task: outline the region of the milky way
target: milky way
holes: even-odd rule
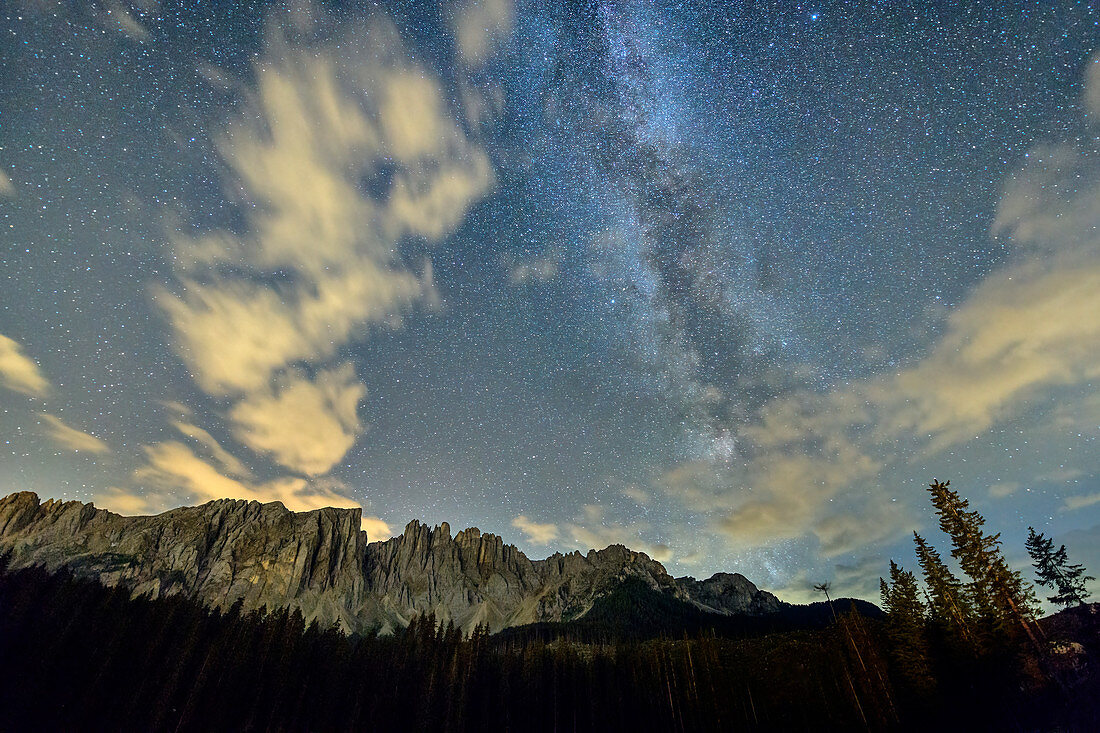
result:
[[[73,6],[20,2],[2,12],[0,131],[0,308],[0,491],[28,490],[138,514],[231,494],[303,509],[326,504],[362,505],[371,537],[398,532],[412,518],[497,532],[535,556],[620,542],[651,553],[680,575],[736,570],[796,601],[809,597],[812,582],[833,578],[839,590],[871,597],[890,556],[912,565],[909,531],[935,532],[922,488],[934,476],[951,479],[985,514],[1019,564],[1028,524],[1055,537],[1095,571],[1100,562],[1099,250],[1096,239],[1100,16],[1081,3],[1025,3],[942,10],[919,4],[689,4],[664,2],[296,4],[225,11],[138,0]]]

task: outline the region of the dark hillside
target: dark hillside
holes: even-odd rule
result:
[[[1096,662],[1095,612],[1074,610],[1047,620],[1047,629],[1074,652],[1065,656],[1065,693],[1050,685],[1020,685],[1026,661],[1006,654],[938,670],[939,688],[924,698],[892,670],[882,621],[849,609],[827,626],[824,606],[798,610],[795,620],[777,613],[776,625],[803,623],[801,630],[773,630],[710,614],[632,583],[609,595],[566,634],[517,629],[491,637],[480,628],[469,639],[424,617],[393,637],[351,636],[315,624],[307,628],[297,612],[242,612],[238,604],[223,614],[179,596],[150,600],[68,575],[31,568],[0,573],[0,730],[148,730],[208,731],[213,730],[681,730],[1087,730],[1095,720]]]
[[[496,636],[509,639],[539,639],[545,641],[560,639],[585,642],[599,642],[694,637],[704,634],[735,638],[798,630],[823,629],[835,621],[834,610],[838,613],[848,612],[853,606],[868,619],[880,619],[883,613],[876,605],[861,600],[845,598],[834,600],[832,608],[826,601],[802,606],[780,603],[778,612],[759,615],[724,615],[706,611],[660,590],[653,589],[637,578],[627,578],[612,590],[595,601],[591,609],[583,617],[565,622],[532,624],[503,630]]]

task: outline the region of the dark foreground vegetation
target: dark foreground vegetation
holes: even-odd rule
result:
[[[298,613],[214,612],[184,598],[131,598],[127,591],[35,568],[0,573],[0,728],[7,730],[169,730],[178,731],[247,730],[512,730],[516,731],[629,730],[976,730],[1091,729],[1097,718],[1097,616],[1085,607],[1050,620],[1048,635],[1072,650],[1058,669],[1042,669],[1026,649],[1009,642],[991,646],[978,657],[960,658],[954,645],[934,643],[927,651],[929,678],[914,681],[896,657],[887,622],[837,607],[838,619],[825,627],[759,634],[737,629],[699,630],[685,638],[644,638],[607,631],[606,640],[568,641],[576,629],[490,636],[480,630],[468,639],[428,618],[393,637],[348,637],[336,630],[305,625]],[[630,588],[597,613],[651,611],[658,617],[663,598]]]

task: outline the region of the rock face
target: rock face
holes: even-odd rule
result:
[[[779,608],[779,601],[741,576],[721,573],[701,582],[691,578],[673,579],[659,562],[617,544],[585,555],[575,552],[533,561],[495,535],[468,528],[452,537],[447,523],[431,528],[413,520],[398,537],[369,544],[360,527],[360,510],[327,508],[301,513],[289,512],[282,504],[221,500],[145,517],[125,517],[78,502],[40,501],[34,493],[20,492],[0,499],[0,551],[10,551],[12,568],[40,564],[52,570],[67,566],[75,574],[155,596],[179,592],[224,609],[241,597],[246,609],[287,606],[301,609],[305,618],[355,631],[390,630],[406,625],[413,616],[430,611],[466,630],[485,622],[491,630],[540,621],[561,621],[583,616],[598,598],[629,576],[706,610],[726,614],[765,614]]]
[[[676,578],[677,584],[685,591],[690,601],[705,610],[731,615],[743,614],[756,615],[777,612],[780,608],[780,603],[774,595],[758,590],[756,586],[741,574],[717,573],[710,578],[702,581],[689,577]]]
[[[214,606],[227,607],[241,597],[245,608],[299,606],[305,616],[357,628],[359,623],[350,614],[363,603],[364,583],[361,567],[366,545],[365,533],[360,531],[361,510],[328,508],[297,514],[286,510],[281,503],[262,504],[240,500],[218,500],[196,507],[186,507],[147,517],[125,517],[78,502],[47,501],[42,504],[34,493],[22,492],[0,499],[0,548],[12,550],[12,567],[40,564],[52,570],[67,566],[77,575],[96,578],[108,585],[124,584],[138,594],[186,593]]]

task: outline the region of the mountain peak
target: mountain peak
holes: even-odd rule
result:
[[[430,612],[467,630],[482,622],[493,630],[540,621],[561,621],[582,616],[603,596],[631,578],[709,611],[721,613],[759,613],[778,608],[778,601],[737,574],[717,574],[708,580],[673,579],[658,561],[618,543],[582,554],[576,551],[535,561],[497,535],[467,527],[452,538],[447,521],[432,528],[415,519],[396,537],[371,543],[360,529],[361,509],[329,507],[298,513],[277,502],[220,499],[195,507],[180,507],[155,516],[125,517],[79,502],[42,501],[31,491],[0,498],[0,550],[11,550],[13,567],[41,564],[52,570],[64,566],[77,574],[153,596],[182,593],[223,609],[241,598],[246,609],[287,606],[300,609],[307,620],[341,624],[347,630],[393,629],[407,624],[414,615]]]

